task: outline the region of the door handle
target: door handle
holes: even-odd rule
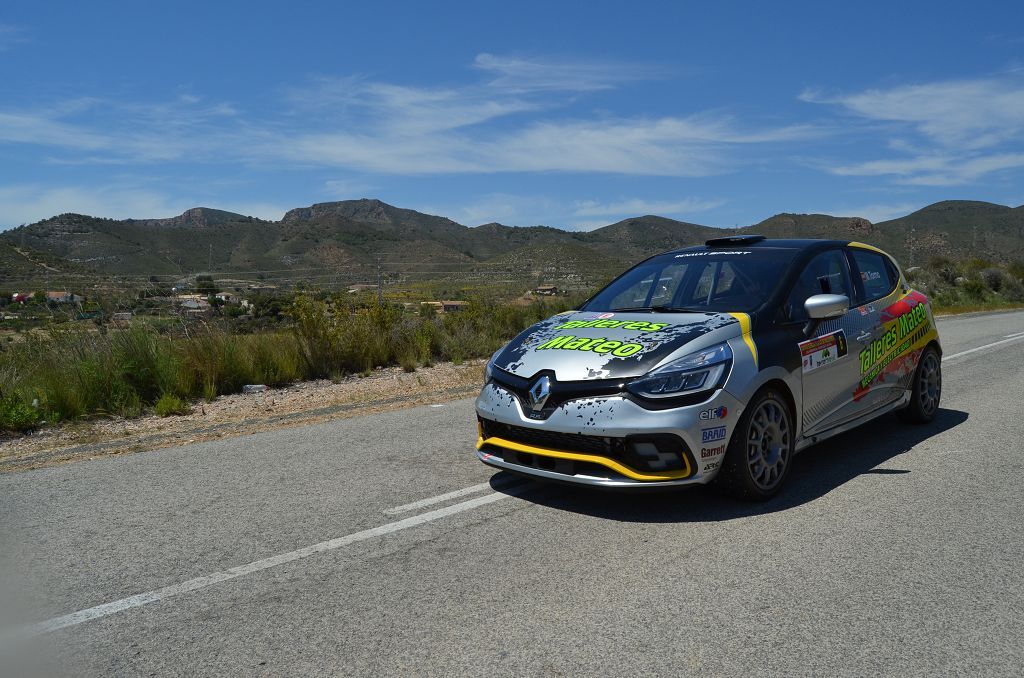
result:
[[[866,343],[872,339],[873,333],[869,331],[865,331],[856,337],[858,341],[862,343]]]

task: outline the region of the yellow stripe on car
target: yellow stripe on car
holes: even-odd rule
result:
[[[752,354],[755,366],[759,370],[758,361],[758,355],[756,346],[752,338],[751,329],[751,322],[750,315],[746,313],[728,313],[733,317],[739,321],[741,327],[742,337]]]
[[[882,250],[874,246],[868,244],[857,242],[849,242],[847,246],[855,247],[872,251],[882,254],[890,258],[888,254]]]
[[[663,473],[640,473],[611,459],[599,456],[537,447],[503,439],[498,437],[492,437],[485,439],[480,436],[476,446],[478,450],[488,445],[525,453],[568,460],[595,463],[609,468],[626,477],[640,481],[656,481],[675,480],[690,477],[692,470],[687,454],[681,455],[684,465],[684,469],[675,471],[667,471]]]

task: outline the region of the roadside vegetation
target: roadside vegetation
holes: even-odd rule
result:
[[[1024,306],[1024,263],[1019,262],[1008,265],[998,265],[984,259],[974,258],[959,263],[944,257],[933,257],[924,267],[908,267],[906,274],[912,285],[930,297],[937,312],[946,313],[992,310],[1003,308],[1016,308]]]
[[[134,417],[151,410],[162,416],[188,413],[192,401],[241,391],[244,384],[284,385],[301,380],[367,374],[376,367],[399,365],[408,372],[441,361],[459,361],[488,356],[504,342],[534,322],[571,307],[579,299],[557,298],[520,306],[472,300],[458,312],[439,314],[430,306],[410,310],[397,305],[353,307],[344,297],[296,296],[286,313],[290,321],[273,330],[246,334],[232,332],[225,323],[192,323],[172,329],[136,321],[124,328],[89,325],[58,325],[26,333],[20,341],[0,343],[0,431],[25,431],[47,422],[98,416]]]
[[[234,306],[200,321],[138,314],[128,323],[107,323],[108,312],[85,318],[62,314],[39,298],[18,307],[23,313],[38,308],[50,314],[50,321],[0,336],[0,431],[26,431],[48,422],[103,416],[133,417],[149,411],[166,417],[190,412],[193,401],[239,392],[245,384],[284,385],[302,380],[369,374],[374,368],[397,365],[410,372],[440,361],[458,362],[486,356],[531,323],[577,305],[585,295],[537,298],[531,303],[512,303],[496,297],[479,298],[450,313],[438,313],[433,306],[412,307],[390,302],[378,307],[374,295],[302,293],[287,296],[253,296],[243,319]],[[1000,265],[979,258],[960,262],[936,256],[923,265],[905,270],[912,284],[929,296],[939,314],[1024,307],[1024,263]]]

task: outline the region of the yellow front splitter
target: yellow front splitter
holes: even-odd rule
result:
[[[687,455],[681,454],[685,468],[679,470],[660,473],[642,473],[634,470],[614,460],[604,457],[573,452],[538,447],[515,442],[498,437],[492,437],[484,439],[481,435],[478,439],[476,446],[477,451],[488,445],[520,452],[561,459],[599,464],[633,480],[650,482],[678,480],[688,478],[693,472]]]

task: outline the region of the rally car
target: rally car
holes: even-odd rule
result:
[[[894,259],[874,246],[850,241],[768,239],[753,234],[709,240],[706,244],[655,255],[625,272],[575,310],[556,315],[529,328],[493,355],[486,365],[486,382],[476,402],[479,460],[496,468],[543,479],[611,488],[662,487],[716,482],[734,494],[758,501],[778,493],[798,451],[893,411],[907,422],[926,423],[935,418],[941,395],[941,347],[928,298],[911,288]]]

